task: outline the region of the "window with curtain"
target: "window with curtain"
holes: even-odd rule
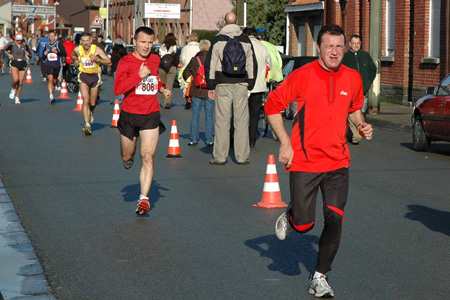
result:
[[[394,56],[395,44],[395,0],[386,0],[386,27],[385,25],[386,31],[386,56]]]
[[[441,4],[441,0],[430,0],[430,24],[429,29],[430,27],[429,38],[429,56],[431,57],[440,58],[439,48],[440,50],[440,22]]]

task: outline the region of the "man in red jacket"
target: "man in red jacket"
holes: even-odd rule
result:
[[[69,65],[73,62],[71,55],[73,51],[76,47],[72,40],[72,36],[70,35],[68,35],[66,39],[63,43],[63,45],[66,51],[66,63],[64,64],[63,71],[63,76],[66,81],[67,81],[67,76],[70,71]]]
[[[287,210],[278,218],[275,227],[277,237],[281,240],[285,239],[293,229],[300,233],[305,233],[312,229],[315,223],[316,200],[319,186],[322,194],[325,224],[319,243],[319,254],[315,272],[311,278],[309,293],[319,297],[333,297],[334,293],[327,282],[326,277],[339,247],[344,216],[344,208],[347,200],[349,177],[350,155],[346,141],[347,117],[358,127],[361,136],[371,140],[373,130],[371,125],[367,124],[361,111],[364,99],[361,76],[357,71],[341,65],[345,47],[345,38],[343,30],[338,25],[326,25],[319,31],[317,45],[319,56],[317,60],[291,73],[286,80],[270,93],[264,108],[270,123],[281,143],[279,157],[279,161],[286,164],[286,171],[290,171],[291,201]],[[297,100],[297,110],[290,138],[286,132],[280,112],[286,109],[289,103]]]
[[[125,169],[132,168],[138,137],[141,137],[140,150],[142,165],[139,177],[140,185],[140,195],[136,213],[142,215],[151,209],[148,196],[154,175],[154,165],[153,161],[158,141],[159,134],[166,130],[160,119],[159,104],[157,95],[158,91],[166,97],[171,96],[171,91],[165,88],[165,84],[159,81],[158,76],[160,57],[151,53],[155,35],[152,29],[147,27],[141,27],[136,30],[134,40],[135,50],[120,60],[117,69],[114,84],[114,94],[119,95],[124,94],[120,115],[118,122],[118,128],[121,134],[120,141],[122,159]]]

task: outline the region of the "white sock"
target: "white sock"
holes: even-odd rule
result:
[[[90,127],[90,125],[91,124],[87,123],[84,125]]]
[[[148,199],[146,200],[150,199],[148,197],[141,194],[140,194],[139,198],[140,200],[144,199]]]
[[[319,272],[315,271],[313,278],[327,277],[326,276],[326,275]]]

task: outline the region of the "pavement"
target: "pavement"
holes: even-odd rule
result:
[[[367,122],[375,126],[384,127],[392,129],[405,131],[412,133],[411,116],[413,111],[413,107],[406,106],[393,104],[389,103],[380,103],[380,114],[369,114],[366,116]]]
[[[14,209],[13,204],[0,179],[0,286],[0,300],[7,299],[47,299],[51,300],[55,299],[47,282],[39,262],[37,259],[30,241],[27,235],[24,231]],[[399,130],[411,133],[412,131],[411,121],[412,107],[405,106],[386,103],[381,103],[379,114],[368,114],[366,118],[368,123],[372,124],[375,128],[380,127],[389,128],[395,130]]]

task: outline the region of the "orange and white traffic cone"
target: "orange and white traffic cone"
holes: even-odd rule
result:
[[[117,128],[118,124],[119,117],[120,115],[120,111],[119,100],[116,99],[115,102],[113,115],[112,119],[111,128]]]
[[[66,82],[63,78],[63,81],[61,85],[61,90],[60,95],[58,99],[70,99],[70,96],[69,98]]]
[[[172,120],[172,125],[170,137],[168,152],[168,155],[164,158],[169,159],[167,158],[184,159],[181,155],[179,141],[177,127],[176,120]]]
[[[83,99],[81,95],[81,92],[78,93],[76,108],[75,107],[74,111],[82,111],[83,109]]]
[[[257,204],[253,205],[254,207],[269,208],[280,208],[287,207],[286,203],[282,202],[282,199],[278,179],[276,168],[274,155],[270,153],[268,160],[262,198],[261,202]]]
[[[24,82],[29,83],[33,83],[33,81],[31,75],[31,71],[29,67],[28,68],[26,77],[26,81]]]

